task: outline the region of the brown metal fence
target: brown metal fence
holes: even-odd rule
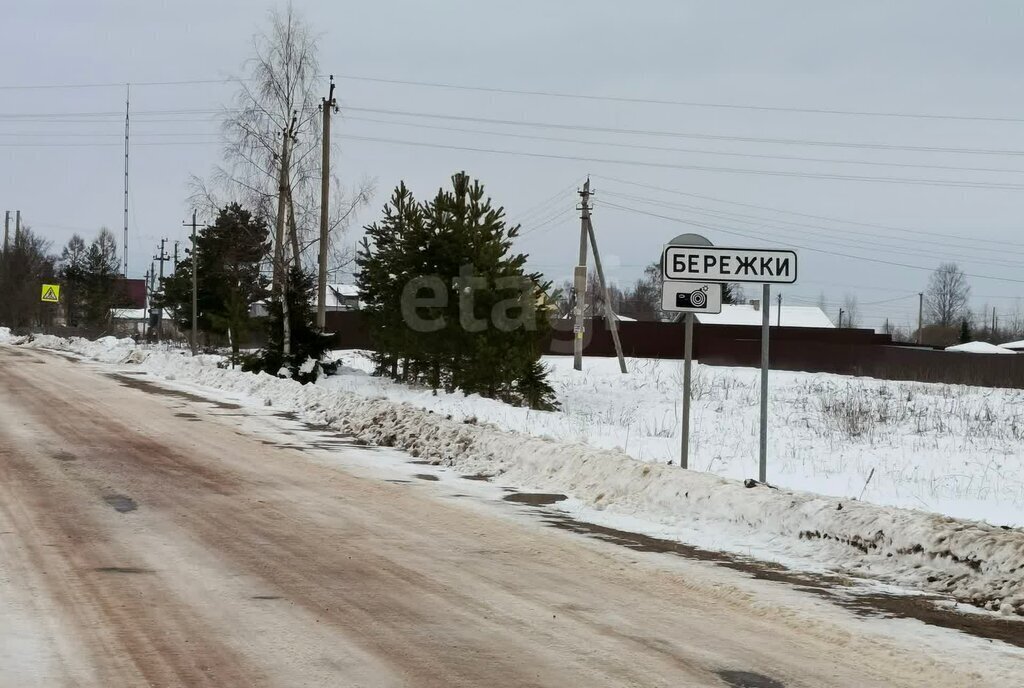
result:
[[[1024,355],[990,355],[953,352],[896,344],[886,335],[879,335],[870,330],[771,327],[770,365],[772,369],[857,375],[883,379],[949,383],[1024,389]],[[755,326],[698,325],[694,334],[694,355],[702,364],[728,366],[760,366],[760,328]],[[644,322],[623,322],[618,324],[624,354],[629,357],[679,359],[683,358],[683,325],[679,323]],[[334,332],[336,348],[371,349],[372,342],[360,312],[327,313],[328,330]],[[586,356],[616,356],[610,331],[602,319],[587,321],[584,352]],[[572,355],[572,321],[557,321],[547,352],[557,355]]]

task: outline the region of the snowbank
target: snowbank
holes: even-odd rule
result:
[[[0,343],[8,341],[12,339],[11,329],[7,327],[0,327]]]
[[[405,403],[332,389],[329,384],[305,385],[264,374],[253,375],[218,367],[219,357],[191,357],[179,352],[136,349],[129,339],[92,342],[37,338],[30,345],[63,350],[109,362],[133,362],[152,374],[209,387],[295,411],[311,422],[330,424],[368,442],[405,449],[415,456],[450,466],[462,472],[502,476],[502,482],[530,489],[563,492],[595,508],[666,525],[686,524],[723,534],[724,542],[728,533],[768,543],[776,550],[813,554],[821,564],[917,588],[944,593],[966,602],[1008,614],[1024,614],[1024,534],[1023,530],[949,518],[938,515],[759,485],[747,488],[739,481],[656,463],[639,462],[624,452],[512,432],[469,418],[459,420]]]

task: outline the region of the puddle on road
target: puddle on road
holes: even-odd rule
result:
[[[256,600],[278,600],[283,599],[279,596],[267,595],[255,595],[250,598]]]
[[[151,381],[132,377],[121,373],[115,373],[109,375],[124,386],[153,394],[178,398],[194,402],[211,405],[221,409],[230,410],[238,410],[243,408],[242,405],[208,399],[188,392],[166,388]]]
[[[154,571],[149,569],[133,567],[121,567],[112,566],[108,567],[99,567],[92,570],[101,573],[134,574],[147,574],[154,573]]]
[[[723,670],[715,673],[731,688],[786,688],[783,683],[766,676],[752,672],[740,671]]]
[[[126,513],[134,511],[138,508],[137,503],[129,497],[124,495],[113,494],[111,495],[106,495],[102,498],[106,503],[120,513]]]
[[[534,506],[543,506],[553,504],[567,499],[567,495],[552,493],[526,493],[514,492],[503,497],[504,501],[512,502]]]
[[[69,452],[64,451],[60,451],[53,454],[53,458],[59,461],[68,462],[77,460],[77,457],[73,454]]]
[[[429,481],[437,481],[439,480],[438,476],[430,474],[414,474],[413,478],[414,477],[420,480]]]
[[[492,477],[484,474],[468,474],[466,475],[461,475],[460,477],[467,480],[476,481],[490,481]]]

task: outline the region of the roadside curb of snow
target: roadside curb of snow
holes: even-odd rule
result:
[[[664,465],[638,462],[624,453],[508,432],[491,425],[456,421],[406,403],[332,391],[265,374],[249,374],[217,367],[218,356],[191,357],[175,352],[137,349],[131,341],[108,338],[92,342],[43,336],[26,345],[68,351],[107,363],[133,363],[156,375],[272,401],[273,405],[298,412],[308,421],[329,424],[368,443],[404,449],[414,456],[456,468],[461,472],[503,476],[503,480],[526,487],[566,493],[590,506],[667,525],[701,522],[731,529],[815,542],[824,564],[841,566],[850,572],[952,596],[957,600],[1008,614],[1024,614],[1024,530],[1003,528],[921,512],[761,486],[746,488],[741,482]]]

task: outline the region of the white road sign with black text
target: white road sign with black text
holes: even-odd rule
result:
[[[663,254],[664,279],[669,281],[683,280],[719,282],[794,283],[797,278],[797,254],[791,250],[753,249],[732,248],[713,246],[681,246],[667,245]]]
[[[716,314],[722,312],[722,295],[723,285],[719,283],[707,283],[671,281],[665,280],[663,284],[663,290],[662,309],[666,311]]]

